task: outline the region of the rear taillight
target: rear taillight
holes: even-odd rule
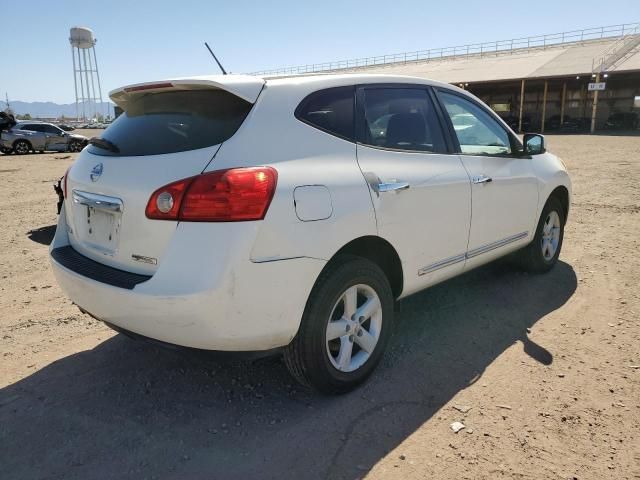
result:
[[[182,198],[186,190],[195,177],[191,177],[167,185],[155,191],[150,198],[146,208],[146,217],[153,219],[177,220]],[[162,200],[168,196],[172,199],[168,202]],[[170,204],[170,209],[162,208],[166,204]]]
[[[269,167],[255,167],[253,168],[237,168],[206,173],[171,183],[155,191],[151,196],[146,208],[146,216],[151,219],[222,222],[261,220],[265,216],[274,193],[277,180],[277,171]]]

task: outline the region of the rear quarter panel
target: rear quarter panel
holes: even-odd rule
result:
[[[308,257],[328,260],[344,245],[358,236],[376,235],[375,217],[367,185],[357,164],[355,144],[319,130],[296,119],[294,115],[295,108],[307,94],[322,87],[303,85],[271,86],[267,84],[250,114],[235,136],[224,143],[216,156],[205,170],[210,171],[232,167],[266,165],[274,167],[278,173],[277,189],[264,221],[259,227],[251,253],[251,261],[261,262],[300,257]],[[314,221],[303,221],[297,216],[294,201],[294,189],[307,185],[322,185],[329,189],[332,211],[328,218]]]

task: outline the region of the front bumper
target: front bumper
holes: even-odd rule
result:
[[[260,263],[252,263],[249,258],[253,240],[246,227],[239,222],[234,225],[181,223],[176,230],[170,246],[155,274],[148,280],[135,285],[132,289],[121,288],[92,279],[66,267],[51,256],[52,268],[59,284],[73,302],[96,318],[137,334],[164,342],[194,348],[225,351],[257,351],[273,349],[288,344],[297,332],[307,299],[315,281],[325,264],[321,259],[299,258]],[[50,250],[69,246],[64,208]]]

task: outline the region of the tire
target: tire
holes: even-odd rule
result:
[[[79,141],[73,141],[69,143],[68,147],[68,151],[73,152],[80,152],[83,148],[82,143]]]
[[[566,213],[560,201],[554,197],[550,197],[544,207],[538,223],[533,241],[529,245],[519,252],[519,255],[522,266],[527,270],[536,273],[543,273],[551,270],[557,262],[562,247],[566,217]]]
[[[12,148],[4,147],[0,147],[0,152],[6,155],[12,154],[13,150]]]
[[[16,154],[21,155],[27,154],[28,153],[32,150],[32,146],[31,145],[28,141],[24,140],[17,140],[13,145],[13,150]]]
[[[291,374],[298,382],[326,394],[336,394],[348,392],[363,382],[373,371],[381,359],[393,331],[394,299],[388,279],[377,265],[363,258],[350,255],[341,255],[333,260],[321,273],[309,296],[297,335],[284,351],[285,362]],[[353,320],[346,311],[358,311],[364,314],[361,318]]]

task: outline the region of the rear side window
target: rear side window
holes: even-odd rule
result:
[[[136,156],[166,154],[203,148],[219,144],[231,137],[240,126],[253,105],[223,90],[193,90],[146,94],[134,99],[127,104],[126,109],[104,132],[101,136],[112,148],[103,148],[96,145],[90,145],[89,150],[92,154],[115,156]]]
[[[306,97],[300,104],[296,110],[295,114],[296,118],[317,128],[326,132],[351,141],[355,141],[354,106],[354,86],[342,87],[331,88],[315,92]]]
[[[376,88],[364,89],[364,111],[365,115],[364,136],[361,140],[364,144],[397,150],[404,150],[428,152],[446,152],[446,147],[438,119],[426,89],[406,88]]]

